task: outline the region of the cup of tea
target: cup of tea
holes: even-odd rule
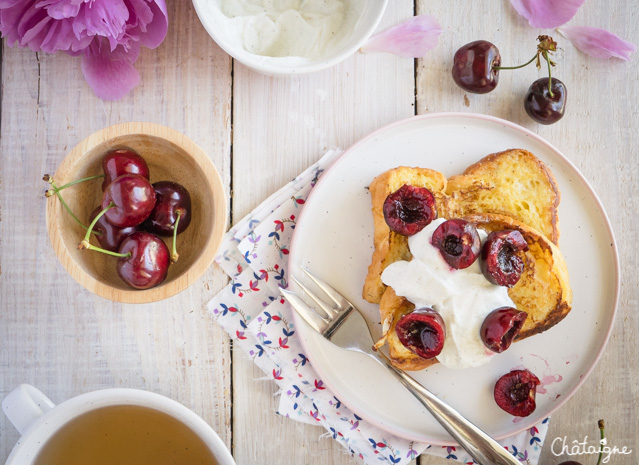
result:
[[[233,458],[223,442],[215,432],[203,419],[181,404],[164,396],[147,391],[121,388],[99,390],[83,394],[56,405],[43,393],[31,385],[23,384],[10,393],[2,402],[2,409],[22,436],[8,457],[6,465],[104,465],[118,463],[147,463],[157,465],[188,464],[197,465],[236,465]]]

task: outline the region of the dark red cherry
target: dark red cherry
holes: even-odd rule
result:
[[[119,149],[107,153],[103,159],[102,165],[105,176],[102,185],[103,192],[114,179],[126,173],[137,174],[148,179],[150,178],[148,165],[142,156],[130,149]]]
[[[536,388],[541,382],[534,374],[527,370],[514,370],[500,377],[494,388],[494,398],[499,407],[511,415],[523,417],[530,415],[535,410],[536,406],[535,398],[536,392]]]
[[[120,228],[136,226],[142,223],[149,215],[155,206],[156,198],[154,189],[150,182],[144,177],[134,174],[125,174],[112,181],[107,187],[103,194],[101,206],[103,210],[113,203],[114,206],[106,211],[105,216],[110,223]]]
[[[119,276],[127,284],[137,289],[147,289],[158,285],[166,279],[168,271],[170,256],[168,248],[161,238],[148,232],[138,231],[130,235],[123,240],[119,250],[120,254],[128,254],[128,256],[118,258],[116,268]]]
[[[443,320],[439,313],[430,308],[421,308],[416,310],[401,317],[397,323],[395,329],[401,343],[407,348],[416,354],[423,358],[429,359],[435,357],[440,354],[443,348],[445,339],[445,325]]]
[[[512,342],[519,333],[528,315],[527,313],[511,307],[501,307],[491,312],[485,319],[480,329],[480,335],[485,346],[493,352],[500,353],[508,349]]]
[[[103,214],[96,223],[93,229],[96,233],[96,237],[99,243],[102,248],[113,252],[117,252],[123,239],[134,232],[138,230],[138,226],[121,228],[115,226],[108,221]],[[91,223],[97,215],[101,212],[102,208],[98,206],[91,214],[90,219]]]
[[[491,283],[503,286],[510,287],[514,286],[519,280],[524,268],[524,262],[520,252],[528,250],[528,246],[522,234],[517,230],[500,230],[489,234],[481,250],[481,255],[480,266],[484,275]]]
[[[497,86],[499,78],[499,69],[494,69],[500,66],[501,60],[499,51],[495,45],[485,40],[479,40],[467,44],[458,49],[454,56],[454,61],[452,71],[452,77],[457,85],[468,92],[482,94],[490,92]]]
[[[439,225],[433,233],[431,241],[432,245],[438,248],[442,257],[452,268],[459,269],[463,269],[472,265],[479,255],[481,245],[481,241],[475,225],[464,220],[460,219],[452,219],[446,221]]]
[[[189,225],[191,221],[191,198],[189,193],[186,188],[176,182],[166,181],[162,181],[152,184],[156,194],[156,201],[154,209],[144,223],[144,228],[148,231],[165,236],[172,236],[175,224],[179,214],[179,218],[177,230],[177,234],[183,232]]]
[[[567,91],[563,82],[553,77],[551,86],[552,92],[552,97],[549,88],[549,78],[545,77],[537,80],[530,86],[525,96],[524,105],[526,112],[532,119],[541,124],[547,125],[555,123],[563,117],[565,110],[567,95]]]
[[[401,235],[410,236],[415,234],[420,231],[432,221],[437,215],[435,200],[431,191],[426,188],[408,185],[404,185],[396,191],[390,194],[385,200],[383,207],[383,212],[385,220],[391,230]]]

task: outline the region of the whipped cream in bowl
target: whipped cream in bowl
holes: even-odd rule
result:
[[[486,348],[480,336],[480,328],[486,316],[494,310],[503,306],[516,307],[508,295],[506,287],[490,283],[483,274],[477,260],[466,269],[453,269],[444,261],[438,248],[431,243],[432,234],[445,219],[436,219],[421,231],[408,238],[408,246],[414,258],[410,261],[398,261],[387,266],[382,275],[382,281],[388,286],[392,287],[397,295],[406,298],[418,308],[429,307],[440,313],[446,325],[446,334],[443,351],[436,357],[441,364],[450,368],[463,368],[480,366],[490,361],[494,353]],[[487,235],[483,230],[478,229],[481,241],[485,241]]]
[[[356,52],[372,34],[380,21],[389,0],[193,0],[198,17],[209,34],[221,48],[238,61],[260,72],[270,75],[292,75],[313,72],[331,67]]]
[[[310,60],[320,59],[345,40],[361,15],[362,7],[367,0],[308,0],[304,1],[296,0],[263,1],[259,0],[220,0],[221,11],[229,18],[239,34],[237,38],[245,50],[256,55],[275,57],[297,57]]]

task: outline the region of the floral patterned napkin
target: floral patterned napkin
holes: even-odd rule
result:
[[[279,386],[281,395],[277,413],[301,422],[322,425],[326,435],[336,440],[354,456],[362,459],[367,465],[375,463],[406,464],[423,452],[469,464],[474,463],[463,448],[431,446],[396,437],[368,423],[341,403],[319,378],[296,335],[291,308],[279,295],[279,285],[286,286],[288,249],[298,216],[308,194],[326,168],[341,154],[341,150],[335,149],[326,153],[321,159],[267,199],[251,213],[231,228],[225,236],[216,261],[231,278],[231,282],[206,305],[209,313],[227,332],[239,348],[269,377]],[[539,425],[503,441],[504,446],[523,463],[536,465],[548,427],[548,418]]]

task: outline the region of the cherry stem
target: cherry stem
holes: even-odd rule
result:
[[[83,182],[101,178],[103,178],[106,176],[103,174],[99,175],[96,175],[76,180],[59,187],[54,187],[54,191],[59,191],[72,186]]]
[[[91,233],[97,221],[111,208],[116,206],[112,201],[108,206],[98,213],[94,219],[91,223],[84,238],[77,247],[80,249],[85,249],[97,251],[110,255],[118,257],[130,257],[132,253],[121,254],[123,253],[114,252],[92,245],[89,241]]]
[[[543,54],[543,55],[546,61],[547,61],[549,77],[548,90],[549,88],[549,96],[553,99],[554,95],[552,91],[552,85],[551,66],[551,62],[548,56],[548,52],[544,49]]]
[[[523,68],[531,63],[537,58],[537,54],[535,54],[529,61],[521,65],[509,67],[493,66],[492,69],[495,70],[511,70]]]
[[[552,99],[554,96],[552,89],[551,61],[548,55],[548,51],[543,49],[542,53],[544,58],[547,62],[549,75],[549,82],[548,86],[549,90],[549,95]],[[521,65],[509,67],[493,66],[492,69],[495,70],[510,70],[519,69],[524,67],[530,64],[538,58],[538,52],[527,62]]]
[[[172,263],[178,262],[177,261],[180,255],[177,253],[176,246],[176,239],[179,221],[181,216],[181,210],[178,209],[176,212],[177,216],[176,220],[174,224],[173,239],[171,258]]]
[[[55,194],[63,206],[75,221],[86,230],[89,228],[81,222],[73,212],[66,202],[63,198],[59,191],[67,186],[57,187],[52,177],[46,174],[43,178],[46,182],[50,183],[53,188],[45,192],[45,197],[50,197]],[[101,233],[97,231],[93,234],[100,235]]]
[[[605,420],[601,419],[598,422],[598,426],[600,430],[600,434],[601,442],[602,446],[605,439],[604,432],[604,421]],[[600,445],[599,450],[599,454],[598,458],[597,465],[600,465],[602,458],[602,448]]]

